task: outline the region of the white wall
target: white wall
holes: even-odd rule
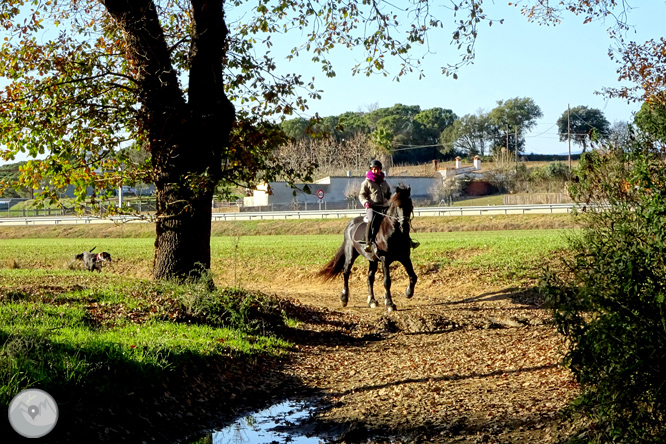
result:
[[[309,195],[302,192],[304,184],[297,184],[296,196],[292,195],[294,191],[286,182],[271,182],[272,195],[267,195],[265,186],[260,186],[253,192],[253,196],[244,198],[244,206],[286,205],[296,200],[301,203],[319,203],[316,193],[321,189],[324,193],[324,202],[347,202],[345,191],[349,185],[355,185],[358,190],[365,177],[354,177],[336,176],[325,178],[308,185],[311,191]],[[416,198],[430,198],[428,190],[434,185],[442,182],[442,177],[438,175],[434,177],[390,176],[386,178],[393,191],[400,183],[411,187],[411,197]]]

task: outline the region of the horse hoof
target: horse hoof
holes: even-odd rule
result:
[[[347,301],[341,300],[341,307],[343,307],[343,308],[347,306]]]
[[[373,309],[377,307],[377,303],[373,301],[374,302],[370,302],[369,304],[369,307]]]
[[[414,294],[413,290],[412,290],[408,287],[405,291],[405,297],[408,299],[412,298],[412,297]]]
[[[387,311],[390,313],[394,311],[397,311],[397,306],[396,306],[392,304],[387,306]]]

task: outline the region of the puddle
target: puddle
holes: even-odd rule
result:
[[[212,432],[210,437],[212,444],[316,444],[324,443],[333,437],[327,436],[315,436],[314,426],[310,420],[318,408],[312,402],[302,401],[286,401],[263,410],[253,413],[238,420],[222,430]]]

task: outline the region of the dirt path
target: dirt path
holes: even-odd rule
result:
[[[328,284],[291,282],[289,289],[261,288],[304,305],[299,327],[303,332],[303,341],[298,341],[297,356],[283,371],[309,388],[320,391],[332,406],[318,415],[317,423],[344,430],[341,442],[439,442],[509,443],[556,442],[569,431],[557,414],[578,392],[569,372],[559,365],[561,342],[546,310],[542,309],[530,288],[508,288],[489,284],[477,285],[459,276],[441,276],[421,280],[414,299],[408,300],[397,291],[406,287],[405,279],[394,281],[394,298],[399,310],[389,315],[384,308],[367,309],[364,276],[357,276],[352,282],[350,306],[342,310],[337,298],[341,282]],[[307,340],[306,336],[336,338],[332,340]],[[383,294],[380,276],[376,285],[378,296]],[[308,311],[306,306],[325,307],[324,311]],[[341,335],[316,335],[324,331]]]

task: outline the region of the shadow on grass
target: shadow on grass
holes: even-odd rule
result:
[[[269,356],[226,355],[206,356],[191,352],[170,356],[170,368],[166,370],[160,365],[141,363],[134,361],[115,344],[97,344],[93,347],[73,347],[53,342],[43,335],[9,334],[0,331],[0,344],[4,344],[0,358],[0,365],[4,366],[9,362],[20,365],[34,383],[30,387],[45,390],[55,398],[59,409],[59,418],[55,429],[39,441],[52,443],[91,442],[180,442],[201,431],[213,427],[225,418],[230,420],[241,411],[279,401],[285,397],[284,388],[289,387],[289,395],[297,394],[298,381],[290,380],[279,372],[283,360]],[[67,373],[75,359],[80,366],[87,366],[86,376],[80,380],[67,380]],[[6,420],[0,426],[0,436],[10,437],[18,443],[23,439],[11,429]],[[2,408],[8,409],[9,399],[5,399]]]
[[[219,429],[242,414],[290,399],[324,398],[325,394],[320,393],[282,370],[290,358],[261,355],[220,354],[209,356],[189,351],[171,355],[161,364],[142,363],[132,359],[119,345],[111,343],[78,348],[54,342],[44,335],[22,336],[0,331],[0,345],[4,344],[0,358],[16,359],[24,351],[26,369],[39,373],[33,379],[43,381],[30,386],[45,390],[55,398],[59,408],[59,421],[53,432],[39,441],[51,443],[92,442],[148,442],[165,443],[192,442],[206,430]],[[494,421],[481,419],[472,421],[464,418],[447,418],[448,422],[389,427],[378,426],[369,418],[354,418],[352,414],[346,422],[333,422],[314,417],[308,426],[314,432],[327,431],[324,436],[336,436],[347,442],[365,442],[369,438],[376,442],[387,442],[394,438],[408,441],[422,437],[453,437],[470,436],[480,431],[490,430]],[[280,307],[288,318],[322,328],[318,330],[280,327],[272,333],[295,344],[352,347],[356,348],[375,338],[375,334],[353,334],[356,321],[338,312],[290,303],[281,302]],[[73,356],[89,365],[85,379],[64,383],[49,383],[42,377],[66,374]],[[507,428],[523,429],[539,423],[540,418],[516,418],[506,419]],[[0,436],[15,438],[14,442],[21,442],[21,437],[10,429],[8,422],[2,421]],[[415,378],[399,382],[405,384],[424,382]],[[477,379],[494,375],[468,375]],[[373,390],[381,387],[369,386],[365,390]],[[68,380],[63,375],[53,379]]]

